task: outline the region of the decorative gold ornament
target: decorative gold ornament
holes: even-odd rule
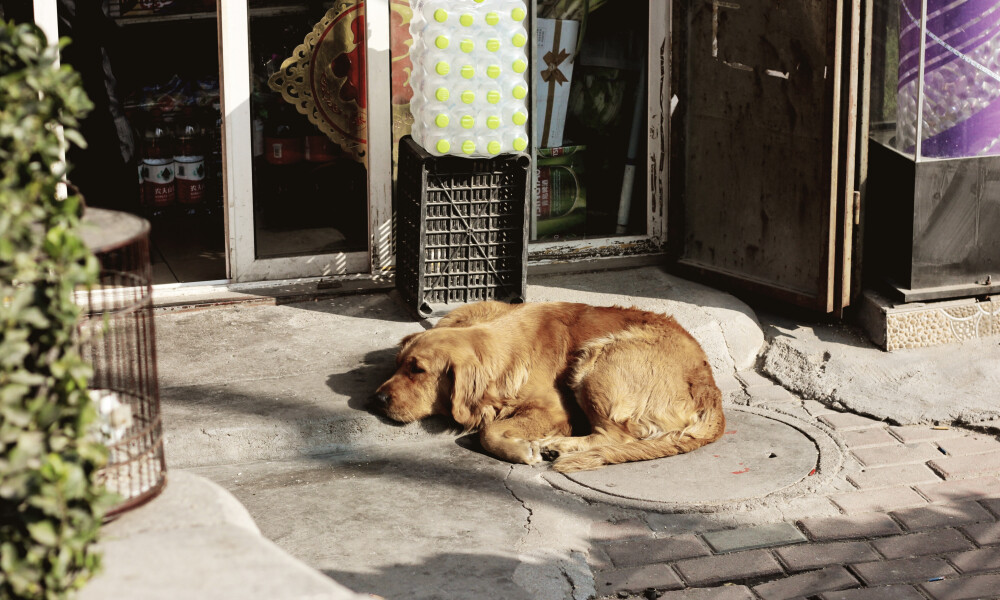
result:
[[[268,84],[335,143],[361,163],[367,161],[367,115],[365,9],[363,0],[337,1],[305,37],[304,42],[296,47],[292,56],[284,60],[280,69],[270,77]]]

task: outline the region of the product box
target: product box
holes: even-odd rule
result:
[[[586,146],[581,145],[541,149],[537,150],[537,177],[535,183],[535,207],[536,223],[534,239],[556,239],[584,234],[586,222],[586,189],[584,183],[584,153]]]
[[[579,21],[538,18],[536,22],[537,45],[535,55],[537,76],[536,81],[536,101],[534,121],[536,143],[539,148],[554,148],[562,145],[571,81],[580,25]]]

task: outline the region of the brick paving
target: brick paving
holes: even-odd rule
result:
[[[824,493],[809,500],[825,503],[825,509],[794,520],[763,523],[754,520],[748,508],[746,525],[740,525],[739,512],[713,525],[701,524],[690,529],[658,527],[662,514],[646,513],[622,522],[593,525],[590,562],[601,598],[633,598],[751,600],[806,598],[813,600],[944,600],[1000,597],[1000,442],[993,436],[952,427],[894,426],[858,415],[834,411],[817,402],[794,400],[803,414],[838,438],[845,452],[846,466]],[[741,377],[753,405],[753,391],[771,385],[758,377]]]

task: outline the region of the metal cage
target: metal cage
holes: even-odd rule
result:
[[[100,279],[93,287],[78,294],[79,302],[84,308],[80,324],[81,354],[94,368],[89,392],[97,407],[99,436],[109,449],[108,463],[97,473],[98,480],[122,499],[106,516],[111,517],[145,502],[156,496],[164,488],[166,477],[156,361],[155,332],[153,315],[149,242],[150,224],[141,218],[122,212],[88,208],[83,219],[82,233],[84,240],[100,262]]]

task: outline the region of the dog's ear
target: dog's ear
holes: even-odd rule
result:
[[[453,418],[468,431],[479,429],[495,413],[492,407],[484,404],[483,397],[486,385],[480,370],[471,365],[458,362],[453,362],[449,367],[448,373],[452,381],[451,407]]]
[[[415,338],[423,333],[423,331],[414,333],[405,336],[399,341],[397,345],[401,348],[405,347],[408,344]]]

